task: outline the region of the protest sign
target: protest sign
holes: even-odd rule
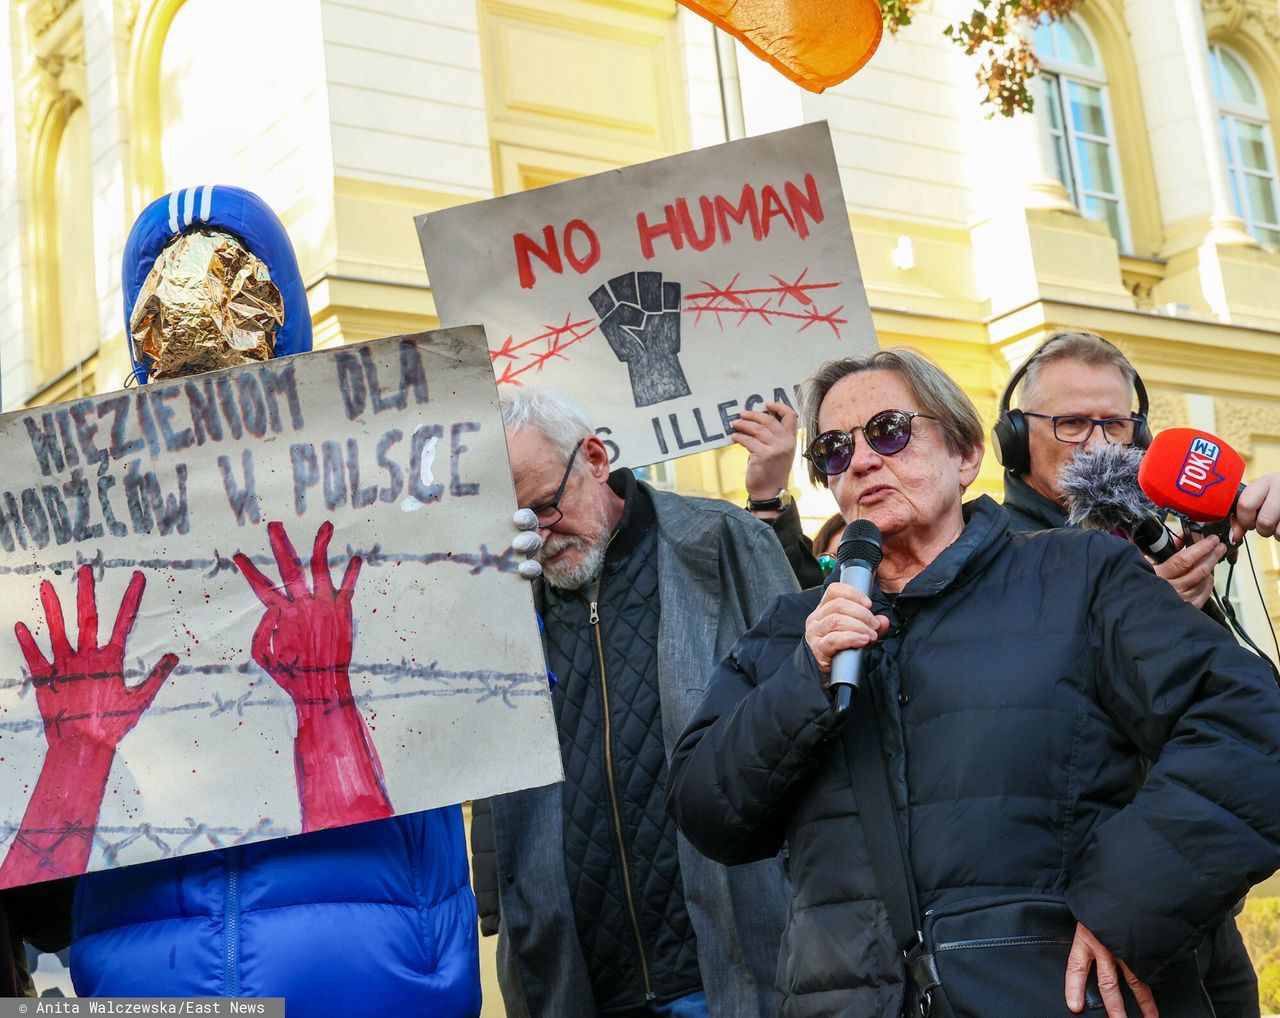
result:
[[[475,327],[402,337],[230,369],[0,416],[0,593],[13,627],[0,634],[0,887],[363,821],[560,780],[560,760],[529,583],[518,576],[511,546],[514,492],[483,330]]]
[[[441,324],[483,323],[498,385],[537,385],[562,389],[587,411],[616,464],[637,466],[728,443],[732,419],[773,399],[795,404],[795,386],[826,360],[872,352],[875,342],[827,126],[814,124],[418,217],[416,221]]]

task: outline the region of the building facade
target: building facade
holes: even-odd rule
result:
[[[934,358],[968,389],[989,425],[1010,371],[1052,330],[1098,331],[1128,351],[1151,392],[1153,428],[1190,424],[1219,434],[1246,457],[1250,476],[1280,467],[1280,2],[1276,0],[1086,0],[1072,20],[1036,31],[1043,67],[1034,115],[987,119],[971,63],[941,30],[971,3],[934,0],[852,80],[819,96],[803,92],[669,0],[13,0],[0,20],[0,389],[5,410],[121,387],[128,372],[120,289],[120,256],[131,221],[149,200],[165,191],[212,182],[248,186],[280,212],[298,251],[320,347],[428,328],[437,320],[411,216],[817,119],[829,122],[862,271],[882,347],[908,343]],[[742,499],[743,454],[729,448],[652,469],[655,481],[691,492]],[[1248,630],[1265,647],[1268,621],[1280,622],[1280,554],[1274,540],[1250,542],[1260,590],[1238,569],[1236,597]],[[813,528],[834,509],[827,493],[808,489],[795,471],[802,511]],[[989,455],[978,488],[997,494],[1000,470]]]

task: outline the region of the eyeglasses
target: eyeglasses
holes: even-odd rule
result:
[[[890,456],[900,453],[910,441],[913,419],[917,417],[933,420],[938,419],[924,413],[891,409],[878,412],[866,421],[866,425],[848,430],[834,430],[822,433],[811,442],[804,455],[820,473],[830,477],[847,471],[852,461],[854,452],[854,432],[862,431],[868,446],[879,455]]]
[[[529,507],[536,517],[540,528],[553,528],[563,517],[563,513],[559,508],[559,504],[564,495],[578,452],[586,440],[585,436],[577,442],[572,451],[560,483],[552,499],[538,506]]]
[[[1023,411],[1023,416],[1051,420],[1055,437],[1060,443],[1079,444],[1088,440],[1095,428],[1100,428],[1106,442],[1113,444],[1130,445],[1134,440],[1138,420],[1132,416],[1097,419],[1080,415],[1052,415]]]

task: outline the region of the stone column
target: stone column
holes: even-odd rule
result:
[[[1204,17],[1200,0],[1125,0],[1125,10],[1145,108],[1151,153],[1164,226],[1164,277],[1153,289],[1154,304],[1198,316],[1274,329],[1280,326],[1280,266],[1247,232],[1231,201],[1216,104],[1209,69]]]
[[[1208,62],[1207,45],[1200,0],[1125,0],[1125,14],[1141,89],[1160,204],[1165,227],[1164,257],[1172,257],[1208,241],[1218,245],[1256,245],[1232,207]]]
[[[1026,209],[1046,209],[1075,214],[1079,213],[1055,171],[1052,143],[1044,121],[1049,116],[1038,96],[1034,114],[1018,113],[1011,117],[998,115],[983,123],[988,149],[989,190],[994,201],[1006,202],[1015,194],[1020,196],[1022,207]]]
[[[100,393],[122,387],[131,369],[125,342],[121,290],[121,261],[125,239],[139,208],[132,208],[127,178],[128,154],[128,112],[124,107],[130,36],[138,6],[130,0],[82,0],[87,103],[90,119],[90,152],[92,163],[95,276],[97,287],[100,350],[95,382]]]

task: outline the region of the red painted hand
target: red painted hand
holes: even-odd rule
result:
[[[41,582],[40,595],[49,631],[52,661],[44,657],[26,623],[16,623],[14,631],[28,666],[49,749],[21,825],[0,870],[0,887],[84,872],[116,748],[149,706],[179,660],[172,652],[164,655],[141,684],[127,686],[124,673],[125,644],[134,626],[145,587],[145,576],[135,570],[126,590],[108,642],[98,646],[99,622],[92,569],[84,565],[78,572],[77,608],[78,638],[74,651],[68,641],[60,600],[50,581]]]
[[[312,589],[308,589],[299,557],[281,522],[268,523],[269,539],[284,585],[278,588],[241,552],[233,560],[267,610],[253,636],[252,653],[255,660],[299,706],[310,705],[334,709],[352,702],[347,675],[353,643],[352,601],[363,560],[355,555],[348,562],[340,588],[334,589],[328,565],[328,547],[334,530],[331,522],[323,523],[316,536],[311,563]]]
[[[68,738],[87,739],[115,748],[150,706],[160,688],[179,660],[173,653],[165,654],[142,683],[131,687],[124,682],[125,643],[134,626],[145,587],[145,575],[135,570],[125,593],[108,643],[98,647],[99,622],[92,569],[87,564],[78,570],[77,617],[79,630],[76,650],[72,650],[66,632],[60,600],[50,581],[41,582],[40,595],[50,634],[52,662],[46,660],[25,623],[15,624],[15,633],[27,663],[49,744]]]
[[[242,552],[233,559],[266,609],[251,642],[253,658],[293,700],[298,722],[294,759],[304,831],[387,817],[393,814],[375,747],[351,692],[349,672],[353,642],[353,597],[363,560],[354,555],[348,562],[340,586],[334,589],[328,563],[328,548],[334,529],[329,521],[321,525],[313,545],[310,590],[299,557],[281,522],[270,522],[267,531],[283,585],[277,588]]]

